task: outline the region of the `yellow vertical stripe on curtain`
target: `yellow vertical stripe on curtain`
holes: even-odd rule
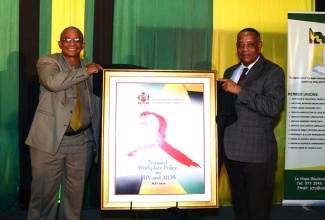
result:
[[[75,26],[81,30],[84,34],[85,8],[85,0],[52,0],[52,18],[51,49],[51,53],[61,52],[58,45],[59,38],[62,31],[65,27],[71,26]],[[81,55],[83,57],[84,53],[83,51]]]
[[[237,33],[244,28],[249,27],[255,28],[260,32],[263,43],[262,53],[266,58],[271,60],[281,66],[286,72],[287,66],[287,20],[289,11],[315,11],[315,0],[292,0],[290,1],[276,0],[271,1],[267,0],[229,0],[225,1],[213,0],[213,34],[212,57],[212,69],[218,71],[218,77],[223,77],[224,71],[229,67],[239,62],[236,52],[236,41]],[[278,143],[279,154],[274,195],[273,200],[274,203],[280,203],[283,195],[283,179],[285,139],[285,110],[279,114],[279,120],[275,129],[275,133]],[[225,168],[222,169],[219,181],[219,197],[221,205],[231,205],[231,194]]]

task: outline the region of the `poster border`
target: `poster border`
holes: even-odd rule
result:
[[[130,70],[122,69],[104,69],[103,74],[102,129],[101,174],[101,210],[116,210],[139,209],[163,209],[171,207],[177,207],[186,209],[199,208],[219,208],[218,198],[217,153],[218,155],[216,128],[215,118],[216,114],[216,77],[217,75],[215,71],[198,71],[192,70],[188,71],[180,70],[152,70],[144,69],[138,70],[134,69]],[[116,117],[110,110],[110,106],[115,105],[116,100],[110,99],[110,97],[115,97],[114,93],[117,92],[110,85],[112,79],[122,82],[127,78],[139,80],[140,76],[146,83],[151,82],[156,82],[159,77],[167,80],[165,81],[174,81],[178,83],[185,79],[203,79],[208,80],[208,86],[202,91],[208,93],[209,100],[203,100],[208,103],[209,109],[205,110],[203,114],[208,114],[209,121],[203,121],[208,124],[209,131],[205,131],[210,136],[209,143],[205,143],[205,151],[209,151],[203,153],[204,159],[210,161],[208,169],[210,173],[205,173],[210,181],[207,183],[209,201],[204,201],[196,200],[196,197],[189,195],[184,195],[184,201],[166,201],[166,198],[160,200],[160,195],[150,195],[155,197],[155,202],[133,202],[127,195],[123,195],[123,201],[119,202],[110,200],[110,187],[116,187],[110,183],[109,179],[113,178],[114,181],[115,176],[109,172],[110,160],[114,160],[114,155],[110,155],[110,151],[113,146],[109,140],[116,136],[109,133],[113,130],[112,127],[117,125],[110,123],[110,117]]]

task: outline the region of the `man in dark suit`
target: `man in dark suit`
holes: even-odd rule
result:
[[[237,121],[225,128],[224,138],[225,162],[229,178],[231,188],[234,211],[237,220],[265,220],[269,219],[270,212],[274,187],[277,156],[277,143],[274,134],[274,124],[273,119],[280,111],[282,107],[285,91],[285,80],[283,69],[274,63],[264,58],[261,53],[262,45],[259,32],[252,28],[245,28],[238,33],[237,38],[237,53],[241,62],[227,69],[224,74],[224,79],[218,79],[225,91],[233,94],[237,117]],[[249,68],[247,72],[243,74],[242,73],[245,68]]]
[[[31,195],[28,212],[28,219],[37,219],[52,220],[59,219],[80,220],[83,204],[84,191],[93,156],[97,160],[97,150],[99,143],[101,99],[93,94],[93,75],[103,68],[99,65],[80,58],[80,53],[85,45],[81,31],[75,27],[67,27],[62,32],[58,44],[62,52],[40,57],[37,62],[37,67],[40,84],[40,91],[39,102],[26,142],[30,147],[30,152],[32,171]],[[60,185],[62,186],[60,207],[58,218],[57,216],[58,204],[57,200]]]

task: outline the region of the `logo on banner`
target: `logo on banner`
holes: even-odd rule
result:
[[[138,104],[144,105],[149,104],[149,94],[148,94],[145,92],[140,92],[142,93],[138,94],[137,98],[138,100]]]
[[[314,73],[321,75],[325,75],[325,37],[322,32],[315,32],[311,29],[309,29],[309,46],[310,44],[309,51],[310,56],[309,59],[309,66]]]

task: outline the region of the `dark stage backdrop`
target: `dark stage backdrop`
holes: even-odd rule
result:
[[[39,86],[36,68],[36,61],[39,56],[39,24],[40,0],[21,0],[20,3],[19,24],[20,22],[19,31],[19,52],[20,56],[19,63],[19,138],[20,174],[20,203],[22,210],[27,208],[30,195],[31,175],[31,171],[29,153],[29,149],[24,143],[27,136],[32,119],[38,102]]]
[[[19,152],[20,174],[20,208],[27,209],[30,193],[31,173],[28,147],[24,143],[26,137],[38,102],[38,93],[39,87],[35,63],[39,57],[40,25],[40,0],[19,0],[19,60]],[[94,36],[93,60],[98,63],[108,65],[112,63],[112,36],[114,0],[95,0]],[[100,197],[100,167],[99,164],[93,167],[89,184],[90,197],[90,206],[94,208],[99,207]],[[316,11],[325,11],[325,6],[322,0],[316,0]]]

